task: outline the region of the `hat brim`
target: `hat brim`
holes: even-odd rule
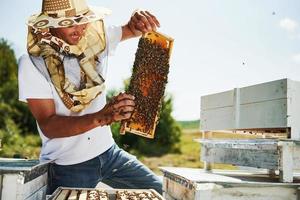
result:
[[[68,27],[87,23],[102,19],[106,16],[111,14],[111,10],[108,9],[103,7],[89,6],[89,11],[83,14],[72,17],[55,17],[47,16],[49,15],[43,13],[30,16],[27,22],[27,25],[36,28],[40,29],[51,28],[57,28]]]

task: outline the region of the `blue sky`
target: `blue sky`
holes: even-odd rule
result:
[[[174,117],[179,120],[188,120],[200,118],[200,96],[263,82],[284,78],[289,78],[295,80],[300,80],[300,0],[294,0],[175,0],[171,1],[153,0],[124,0],[120,1],[114,0],[87,0],[90,5],[109,7],[113,12],[107,19],[107,23],[115,25],[123,25],[128,21],[132,11],[138,8],[147,9],[157,16],[161,23],[159,31],[174,38],[174,47],[171,59],[171,65],[167,92],[172,94],[174,98]],[[18,57],[26,52],[26,20],[29,15],[40,12],[41,6],[41,0],[0,0],[0,37],[7,39],[12,45]],[[137,46],[138,38],[121,43],[114,57],[109,58],[108,83],[108,88],[120,88],[124,79],[130,77],[134,56]]]

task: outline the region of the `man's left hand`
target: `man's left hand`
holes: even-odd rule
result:
[[[122,39],[123,40],[133,37],[137,37],[145,33],[152,31],[156,31],[157,28],[160,27],[160,24],[156,17],[149,12],[149,11],[138,10],[134,12],[133,13],[129,21],[126,25],[121,28],[123,28],[123,32]]]

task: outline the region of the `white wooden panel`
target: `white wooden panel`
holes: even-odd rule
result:
[[[16,184],[18,179],[18,175],[14,174],[7,174],[2,176],[2,194],[1,199],[6,200],[17,200],[17,189]]]
[[[234,116],[234,107],[225,107],[223,108],[215,109],[203,111],[201,113],[201,129],[204,130],[216,130],[233,129],[235,125]]]
[[[293,156],[294,170],[300,170],[300,145],[299,141],[298,143],[296,142],[294,146],[293,151],[293,153],[294,151]]]
[[[201,97],[201,128],[206,131],[226,129],[230,130],[235,129],[253,129],[276,128],[291,128],[291,139],[300,140],[300,82],[287,79],[280,80],[264,83],[242,88],[204,96]]]
[[[266,181],[261,182],[253,179],[248,181],[246,176],[244,179],[231,178],[233,180],[225,180],[230,178],[232,172],[227,171],[228,175],[224,176],[211,173],[204,173],[203,170],[190,169],[186,168],[163,168],[164,176],[164,183],[165,193],[167,193],[166,197],[171,197],[170,200],[178,199],[201,200],[297,200],[299,184],[287,183],[266,182]],[[233,172],[233,176],[237,176],[237,172]],[[239,175],[243,177],[243,174]],[[261,175],[257,176],[261,178]],[[190,176],[193,179],[189,179]]]
[[[46,198],[47,185],[44,186],[37,191],[32,194],[32,195],[25,199],[26,200],[45,200]]]
[[[267,187],[259,187],[261,186],[253,187],[240,187],[236,186],[238,187],[225,188],[214,190],[213,190],[211,195],[211,199],[202,199],[205,200],[297,200],[297,189],[293,188]]]
[[[300,140],[300,95],[300,82],[296,81],[293,81],[289,80],[288,83],[288,126],[291,127],[291,139],[298,140]]]
[[[47,185],[47,173],[43,173],[45,174],[41,175],[34,179],[24,184],[20,184],[18,188],[20,189],[19,192],[20,197],[26,198],[30,196],[34,193],[42,188],[46,185]]]
[[[163,197],[167,200],[176,200],[176,199],[172,197],[167,193],[163,193]]]
[[[234,90],[230,90],[230,91],[221,92],[221,93],[214,94],[203,96],[201,98],[201,109],[203,110],[219,108],[230,106],[233,106],[234,102]]]
[[[36,193],[46,186],[47,182],[47,172],[43,175],[39,176],[36,178],[24,184],[24,178],[22,175],[18,174],[4,174],[3,176],[2,199],[7,199],[22,200],[27,198],[30,199],[34,199],[42,194],[46,194],[42,192]],[[34,193],[35,195],[36,196],[31,197]],[[36,199],[40,199],[42,198],[38,198]]]
[[[240,102],[241,104],[245,104],[259,102],[273,100],[278,99],[287,98],[287,79],[281,79],[283,80],[278,80],[260,84],[250,86],[246,87],[240,88]]]
[[[222,163],[231,164],[239,166],[244,166],[260,168],[271,169],[278,169],[278,152],[273,150],[253,150],[237,149],[215,148],[208,148],[202,147],[201,152],[201,160],[204,161],[212,163]]]
[[[236,140],[238,139],[221,139],[223,140],[217,139],[194,139],[194,141],[198,142],[207,148],[223,148],[251,150],[270,150],[277,151],[277,146],[278,140],[272,139],[242,139]]]
[[[277,100],[267,101],[261,102],[242,105],[240,107],[240,116],[239,127],[235,127],[238,129],[265,128],[273,128],[286,127],[287,125],[287,100],[285,99],[279,99]]]
[[[280,154],[279,161],[280,178],[281,182],[293,182],[293,155],[294,143],[291,141],[279,141],[278,144]]]
[[[186,200],[190,200],[195,199],[195,189],[193,188],[188,188],[183,185],[176,182],[170,179],[166,178],[163,179],[163,184],[164,192],[168,194],[168,196],[169,196],[174,199]]]

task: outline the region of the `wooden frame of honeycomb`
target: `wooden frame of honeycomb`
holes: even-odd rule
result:
[[[158,193],[155,190],[151,189],[111,189],[89,188],[76,188],[60,187],[55,190],[55,191],[48,200],[123,200],[132,199],[141,200],[145,199],[156,200],[164,200],[164,198]]]
[[[138,47],[135,58],[132,75],[127,93],[134,95],[136,106],[130,119],[121,123],[120,134],[125,134],[125,132],[130,132],[148,138],[154,138],[155,130],[158,121],[162,98],[163,98],[169,70],[169,62],[174,40],[168,36],[157,32],[150,32],[145,34],[140,38]]]

